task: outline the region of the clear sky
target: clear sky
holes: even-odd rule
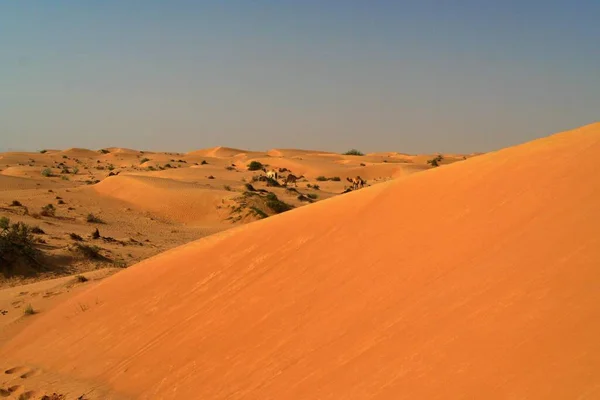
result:
[[[93,148],[116,146],[150,150],[185,151],[218,145],[259,150],[274,148],[298,148],[340,151],[355,147],[364,151],[441,152],[490,151],[600,120],[600,1],[426,0],[253,0],[199,1],[168,0],[38,1],[0,1],[0,150],[82,147]]]

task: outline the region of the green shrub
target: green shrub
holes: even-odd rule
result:
[[[33,308],[31,304],[28,304],[26,308],[24,310],[24,314],[27,315],[31,315],[35,314],[35,310]]]
[[[362,156],[365,154],[360,151],[356,149],[352,149],[344,153],[342,154],[344,155],[349,155]]]
[[[251,207],[251,209],[255,214],[257,216],[261,219],[267,218],[268,216],[265,212],[256,207]]]
[[[140,164],[142,164],[149,161],[151,160],[148,158],[143,158],[140,160]]]
[[[35,240],[31,228],[22,222],[11,224],[10,219],[1,216],[0,221],[0,267],[4,264],[9,266],[21,259],[27,259],[34,262],[37,251],[34,246]]]
[[[52,170],[50,168],[46,168],[41,172],[42,176],[47,177],[51,177],[52,175]]]
[[[318,181],[327,181],[327,178],[324,176],[319,176],[315,179]]]
[[[306,194],[307,197],[314,200],[318,198],[318,195],[313,193],[308,193],[310,194]]]
[[[262,170],[264,166],[263,165],[263,164],[257,161],[251,161],[247,166],[248,170],[251,171]]]
[[[438,167],[443,160],[443,156],[441,155],[439,155],[434,158],[430,160],[427,161],[427,163],[431,165],[433,167]]]

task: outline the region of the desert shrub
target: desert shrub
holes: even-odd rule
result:
[[[89,223],[103,223],[103,221],[99,218],[94,215],[95,214],[89,213],[86,218],[86,221]]]
[[[53,204],[48,204],[44,206],[43,205],[40,215],[50,217],[54,217],[55,215],[56,210]]]
[[[224,185],[224,190],[228,191],[232,191],[231,187],[228,185]]]
[[[151,160],[148,158],[143,158],[140,160],[140,164],[142,164],[149,161]]]
[[[74,167],[72,170],[72,174],[75,175],[79,172],[79,168],[78,167]]]
[[[215,179],[215,177],[211,175],[206,178],[212,180]]]
[[[152,171],[156,171],[156,168],[153,166],[149,166],[148,165],[147,170]]]
[[[44,149],[45,150],[40,150],[39,153],[44,154],[48,151]]]
[[[64,200],[61,199],[56,202],[58,203],[56,204],[63,205],[65,204]]]
[[[99,259],[103,257],[100,254],[100,247],[93,245],[88,245],[79,243],[75,243],[72,251],[80,254],[86,258],[91,259]]]
[[[360,166],[364,166],[363,167],[367,165],[363,163],[360,163]]]
[[[229,171],[234,171],[235,169],[235,167],[229,166],[225,167],[225,169]]]
[[[267,177],[266,180],[266,185],[269,187],[280,187],[281,185],[274,179]]]
[[[209,163],[205,160],[202,160],[201,165],[205,165]]]
[[[336,176],[337,177],[334,177],[328,178],[328,180],[337,182],[341,181],[341,178]]]
[[[314,185],[311,187],[315,190],[320,190],[320,186],[315,184],[316,185]]]
[[[13,200],[11,203],[11,206],[19,207],[22,206],[22,203],[17,200]]]
[[[109,171],[113,171],[115,168],[116,167],[112,164],[109,164],[107,167],[107,168]]]
[[[327,181],[327,178],[324,176],[319,176],[315,179],[318,181]]]
[[[27,315],[31,315],[35,314],[35,310],[33,308],[31,304],[28,304],[26,308],[24,310],[24,314]]]
[[[441,155],[439,155],[434,158],[430,160],[427,161],[427,163],[431,165],[433,167],[438,167],[443,160],[443,156]]]
[[[99,232],[99,230],[97,227],[94,232],[92,234],[92,238],[95,239],[99,239],[101,236]]]
[[[104,170],[105,168],[106,167],[100,165],[95,168],[98,170]]]
[[[260,209],[256,207],[251,207],[251,209],[254,213],[257,216],[261,219],[267,218],[268,216],[265,212]]]
[[[171,166],[172,165],[168,163],[164,165],[164,168],[174,168]]]
[[[110,153],[110,151],[106,149],[102,149],[98,151],[102,154],[106,154]]]
[[[70,233],[69,236],[72,240],[79,241],[83,241],[83,238],[79,235],[74,233]]]
[[[360,151],[356,149],[352,149],[344,153],[342,154],[344,155],[349,155],[362,156],[365,154]]]
[[[310,194],[306,194],[306,198],[307,197],[314,200],[318,198],[318,195],[313,193],[308,193]]]
[[[292,209],[292,206],[278,199],[275,199],[271,200],[267,200],[266,205],[272,210],[276,213],[281,213],[289,210]]]
[[[0,220],[0,261],[0,265],[4,264],[11,265],[20,259],[24,259],[35,260],[37,252],[34,246],[35,240],[31,228],[27,225],[21,222],[11,224],[10,219],[3,217]]]
[[[69,181],[70,179],[69,177],[65,175],[61,175],[61,179],[65,181]]]
[[[245,186],[246,190],[250,191],[251,192],[255,192],[256,190],[250,183],[246,183]]]
[[[263,164],[257,161],[252,161],[247,165],[247,169],[250,171],[254,171],[263,169]]]
[[[52,170],[50,168],[46,168],[41,172],[42,176],[47,177],[51,177],[52,175]]]
[[[89,281],[87,280],[89,279],[82,275],[77,275],[75,278],[77,282],[82,283]]]

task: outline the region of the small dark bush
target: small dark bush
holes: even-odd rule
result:
[[[315,190],[320,190],[320,186],[315,184],[316,185],[314,185],[311,187]]]
[[[339,177],[331,177],[333,178],[328,178],[328,180],[337,182],[341,181],[341,178]]]
[[[247,167],[249,171],[253,171],[262,170],[263,168],[263,164],[257,161],[251,161],[247,166]]]
[[[97,246],[93,245],[92,246],[79,243],[75,243],[73,250],[74,251],[80,254],[89,259],[100,259],[103,257],[99,254],[101,249]]]
[[[11,206],[19,207],[22,206],[22,202],[21,204],[18,200],[14,200],[11,202]]]
[[[362,156],[365,154],[360,151],[356,149],[352,149],[344,153],[342,154],[344,155],[349,155]]]
[[[47,177],[51,177],[52,175],[52,170],[50,168],[46,168],[41,172],[42,176]]]
[[[209,163],[208,162],[204,160],[201,162],[201,165],[205,165]]]
[[[289,210],[292,209],[292,206],[276,198],[274,199],[267,200],[266,205],[272,210],[276,213],[281,213]]]
[[[106,154],[110,153],[110,151],[106,149],[102,149],[98,151],[102,154]]]
[[[62,200],[58,200],[57,204],[62,205],[63,205],[65,204],[64,200],[60,199]]]
[[[39,152],[42,154],[44,154],[48,151],[46,150],[41,150]]]
[[[268,216],[265,212],[256,207],[251,207],[251,209],[255,214],[257,216],[261,219],[267,218]]]
[[[250,183],[246,183],[245,186],[246,189],[251,192],[255,192],[256,190]]]
[[[224,185],[224,189],[227,191],[232,191],[231,187],[228,185]]]
[[[149,161],[151,160],[148,158],[143,158],[140,160],[140,164],[142,164]]]
[[[319,176],[315,179],[318,181],[327,181],[327,178],[324,176]]]
[[[34,248],[35,240],[30,227],[22,222],[11,224],[10,219],[3,217],[0,220],[0,265],[5,264],[9,266],[21,259],[26,259],[29,261],[35,261],[35,257],[38,251]]]
[[[443,160],[443,156],[442,155],[438,155],[438,156],[432,159],[427,161],[427,163],[431,165],[433,167],[438,167]]]
[[[85,276],[81,275],[77,275],[75,278],[77,282],[82,283],[84,283],[88,281],[88,277],[87,279]]]
[[[56,209],[55,209],[54,205],[50,204],[48,204],[42,207],[42,211],[40,213],[42,216],[53,217],[55,216]]]
[[[72,240],[79,241],[83,241],[83,238],[79,235],[74,233],[70,233],[69,236]]]
[[[103,223],[103,221],[99,218],[94,215],[95,214],[89,213],[86,218],[86,221],[89,223]]]
[[[307,197],[314,200],[318,198],[318,195],[313,193],[308,193],[310,194],[306,194],[306,198]]]

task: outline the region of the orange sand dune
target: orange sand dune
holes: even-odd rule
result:
[[[260,154],[262,153],[243,150],[219,146],[214,148],[202,149],[186,153],[186,156],[216,157],[233,157],[241,155],[254,154]]]
[[[97,157],[101,154],[97,152],[92,150],[81,148],[72,148],[61,151],[60,152],[60,153],[66,155],[74,157],[83,158],[92,158]]]
[[[126,175],[121,175],[108,178],[92,187],[97,193],[122,200],[142,210],[149,211],[163,217],[185,223],[219,223],[222,218],[216,207],[222,204],[222,200],[232,197],[233,193],[223,190],[210,189],[191,183],[154,177]]]
[[[600,174],[595,161],[600,149],[600,123],[329,199],[191,243],[149,259],[116,275],[42,316],[0,350],[0,359],[33,364],[66,375],[111,385],[115,390],[138,399],[508,399],[591,399],[600,397],[600,268]]]
[[[272,149],[267,151],[267,155],[274,157],[293,157],[307,155],[328,155],[337,154],[329,152],[323,151],[313,150],[291,149]]]

